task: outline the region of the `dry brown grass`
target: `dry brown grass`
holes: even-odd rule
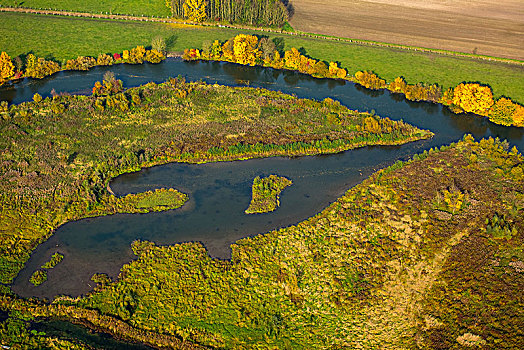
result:
[[[291,0],[296,12],[290,22],[296,30],[344,37],[447,50],[524,60],[524,7],[521,0],[501,0],[497,1],[481,0],[411,0],[407,2],[399,0],[334,0],[327,2],[315,0]]]

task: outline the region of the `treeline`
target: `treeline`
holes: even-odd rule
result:
[[[206,19],[213,21],[222,21],[232,23],[248,24],[258,26],[280,27],[287,21],[292,7],[286,1],[286,4],[279,0],[246,0],[242,1],[234,0],[166,0],[167,5],[171,11],[173,17],[181,18],[185,18],[196,22],[200,22]]]
[[[450,88],[444,91],[438,84],[408,84],[402,77],[398,77],[392,82],[387,84],[385,80],[378,77],[375,73],[367,71],[364,72],[360,71],[355,74],[354,81],[368,88],[373,89],[379,89],[386,88],[392,92],[404,94],[408,100],[417,101],[428,101],[442,104],[447,106],[455,113],[474,113],[478,115],[488,117],[490,121],[500,125],[524,127],[524,106],[517,103],[506,97],[501,97],[495,101],[491,87],[477,83],[462,83],[453,88]]]
[[[11,59],[9,55],[5,52],[0,53],[0,85],[10,80],[19,79],[26,77],[41,79],[62,70],[88,70],[93,67],[98,66],[105,66],[122,63],[135,64],[140,64],[145,62],[158,63],[165,59],[164,53],[156,49],[147,50],[142,46],[138,46],[130,50],[125,50],[121,55],[120,53],[108,54],[102,53],[98,57],[80,56],[75,59],[66,60],[62,65],[52,60],[48,60],[38,57],[31,53],[27,55],[21,55]]]
[[[287,69],[297,71],[317,77],[335,78],[349,80],[359,84],[369,89],[387,89],[395,93],[403,94],[408,100],[417,101],[428,101],[448,106],[455,113],[473,113],[487,117],[494,123],[509,126],[524,127],[524,107],[508,98],[503,96],[495,101],[491,87],[477,83],[462,83],[455,87],[444,90],[437,84],[408,84],[403,77],[397,77],[393,82],[388,83],[373,72],[369,71],[358,71],[352,76],[335,62],[325,62],[311,58],[295,48],[285,51],[277,48],[283,44],[276,39],[271,40],[266,37],[240,34],[224,42],[216,40],[212,43],[204,43],[202,49],[185,49],[183,58],[187,60],[215,60],[231,62],[246,65],[258,65],[280,69]]]
[[[212,43],[204,43],[202,50],[196,49],[186,49],[182,57],[187,60],[201,60],[199,59],[225,61],[247,65],[260,65],[277,69],[286,69],[299,71],[317,77],[346,78],[347,74],[346,70],[338,67],[337,63],[333,62],[326,64],[325,62],[316,60],[306,56],[295,48],[283,52],[277,49],[278,41],[263,37],[260,38],[253,35],[240,34],[222,43],[216,40]]]

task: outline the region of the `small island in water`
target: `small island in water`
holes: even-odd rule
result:
[[[275,175],[271,175],[262,178],[258,176],[253,180],[252,191],[252,199],[250,205],[245,211],[246,214],[265,213],[275,211],[280,204],[279,199],[280,193],[288,186],[292,185],[292,181],[286,178]]]

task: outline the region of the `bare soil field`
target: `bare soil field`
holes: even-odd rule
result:
[[[333,0],[329,1],[311,0],[291,0],[296,12],[289,23],[297,30],[357,39],[369,40],[437,49],[524,60],[524,0],[352,0]]]

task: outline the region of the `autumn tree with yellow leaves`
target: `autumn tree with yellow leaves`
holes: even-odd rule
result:
[[[43,59],[45,58],[37,57],[30,53],[27,57],[26,68],[25,75],[29,77],[40,79],[46,76],[51,75],[61,70],[60,65],[53,61]]]
[[[511,100],[507,98],[503,97],[496,101],[490,110],[488,116],[491,121],[495,123],[508,126],[513,125],[521,127],[524,127],[524,107],[520,105],[515,103]]]
[[[12,77],[14,74],[14,66],[9,56],[6,52],[2,52],[0,55],[0,84]]]
[[[485,116],[487,116],[490,108],[492,107],[494,103],[493,94],[491,88],[488,86],[481,85],[477,83],[462,83],[454,88],[453,100],[453,104],[459,107],[465,111]]]
[[[403,77],[397,77],[393,82],[389,83],[388,88],[391,91],[397,93],[403,93],[405,94],[407,90],[407,83]]]
[[[386,88],[387,85],[385,80],[380,78],[374,73],[370,71],[359,71],[355,73],[355,78],[358,83],[370,89],[379,89]]]
[[[284,56],[284,67],[291,70],[299,70],[300,60],[301,53],[295,48],[291,48],[291,50],[285,51]]]
[[[347,74],[347,72],[345,69],[338,67],[338,64],[334,62],[330,62],[329,67],[329,74],[334,77],[341,79],[345,78]]]
[[[236,62],[240,64],[253,66],[261,56],[261,51],[257,48],[258,40],[257,36],[250,35],[240,34],[234,37],[233,44],[233,51]]]
[[[202,22],[206,17],[206,0],[185,0],[183,5],[184,17],[192,21],[197,22]]]

